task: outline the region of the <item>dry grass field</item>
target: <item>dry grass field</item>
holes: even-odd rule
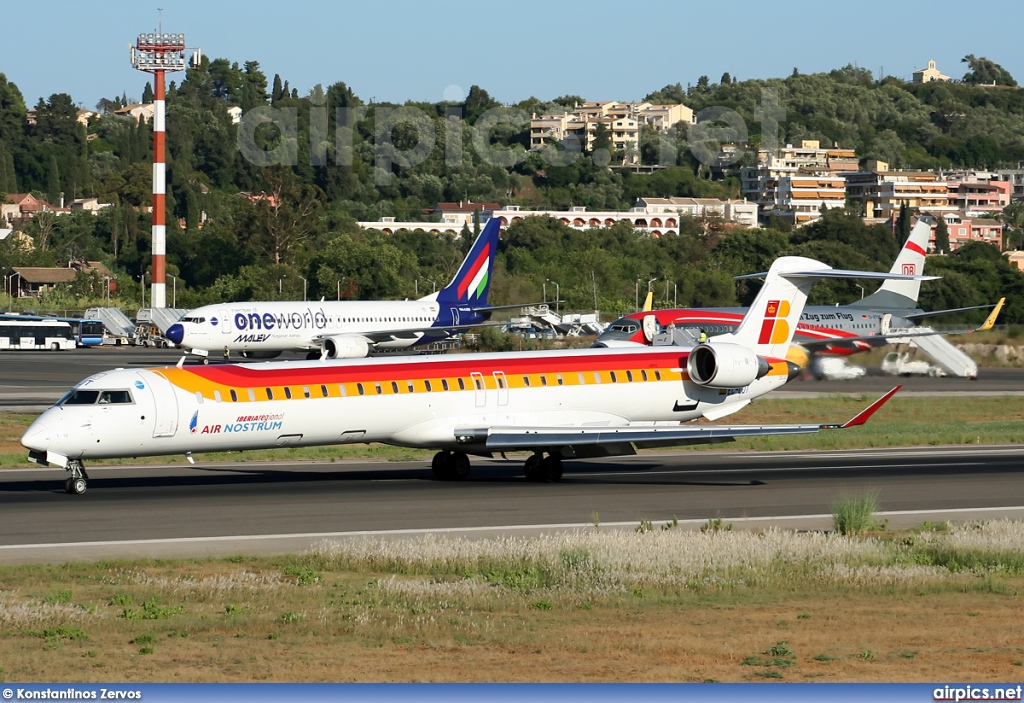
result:
[[[551,537],[473,541],[442,538],[324,544],[309,554],[290,558],[84,564],[6,568],[0,574],[0,678],[9,681],[858,681],[912,682],[945,680],[1016,681],[1024,675],[1020,592],[1024,584],[1024,524],[1000,522],[948,528],[928,526],[913,532],[852,537],[817,533],[704,531],[655,528],[645,532],[588,531]]]

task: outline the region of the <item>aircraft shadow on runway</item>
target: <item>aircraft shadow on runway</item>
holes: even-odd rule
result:
[[[348,490],[359,490],[360,484],[385,482],[410,483],[434,487],[463,487],[469,491],[475,485],[543,486],[526,482],[522,475],[520,461],[475,468],[468,480],[459,482],[435,480],[428,467],[391,468],[348,470],[341,466],[334,470],[285,469],[251,464],[179,467],[188,473],[172,475],[158,473],[134,475],[104,474],[102,467],[95,470],[85,497],[107,490],[124,489],[185,489],[209,487],[234,487],[238,488],[314,484],[333,484]],[[655,462],[597,463],[566,461],[562,485],[650,485],[737,488],[767,485],[787,480],[817,478],[833,480],[870,477],[901,478],[972,475],[978,471],[977,467],[937,466],[927,456],[903,460],[901,467],[864,467],[863,460],[855,467],[835,466],[823,469],[807,469],[773,461],[770,466],[752,467],[742,463],[673,467]],[[0,481],[0,495],[20,494],[19,501],[31,494],[63,493],[64,474],[54,473],[52,478]],[[1024,468],[1020,458],[989,462],[984,468],[985,474],[1020,473]],[[557,485],[548,485],[548,490],[557,490]],[[729,471],[728,478],[719,474]]]

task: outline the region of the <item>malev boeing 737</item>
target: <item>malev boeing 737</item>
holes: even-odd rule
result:
[[[31,424],[22,439],[33,461],[61,466],[71,473],[64,488],[75,495],[86,491],[85,461],[99,459],[283,447],[373,442],[438,450],[431,465],[438,479],[465,479],[470,467],[468,456],[529,450],[524,473],[529,481],[559,481],[563,459],[635,454],[635,448],[728,441],[735,437],[816,431],[862,423],[886,398],[881,399],[850,421],[839,425],[733,426],[680,424],[694,419],[720,420],[795,377],[801,369],[784,358],[813,281],[826,277],[888,278],[893,275],[833,270],[819,261],[789,256],[775,261],[755,302],[736,331],[695,347],[643,347],[337,360],[324,360],[113,370],[86,378]]]
[[[500,220],[492,219],[485,226],[450,284],[440,291],[417,300],[383,301],[258,302],[214,304],[190,311],[167,330],[166,338],[194,354],[206,358],[210,352],[226,348],[247,357],[272,358],[284,351],[307,351],[310,357],[355,358],[367,356],[371,351],[402,349],[439,340],[458,332],[487,322],[491,312],[504,306],[487,306],[487,300],[499,235]]]

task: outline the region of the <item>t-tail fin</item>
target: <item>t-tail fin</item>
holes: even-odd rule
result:
[[[852,304],[853,307],[899,310],[917,309],[920,286],[920,280],[886,280],[877,291]],[[920,275],[923,271],[927,248],[931,231],[931,222],[929,217],[921,217],[912,230],[890,271],[894,274]]]
[[[802,257],[780,257],[772,265],[767,274],[754,274],[737,278],[765,277],[765,283],[737,329],[732,333],[718,336],[711,341],[712,346],[718,341],[738,343],[752,349],[761,357],[785,358],[805,305],[809,291],[814,282],[823,278],[905,280],[911,279],[928,280],[936,278],[910,274],[837,270],[817,261]]]
[[[469,304],[475,307],[486,306],[499,237],[500,218],[491,218],[485,225],[452,281],[437,294],[437,301],[448,304]]]
[[[832,270],[826,264],[804,257],[779,257],[772,265],[766,274],[756,274],[765,277],[764,284],[739,326],[734,332],[718,336],[711,344],[719,340],[737,343],[754,349],[757,354],[764,357],[784,358],[788,349],[807,300],[808,292],[817,278],[801,276],[790,278],[789,272],[806,273],[819,270]]]

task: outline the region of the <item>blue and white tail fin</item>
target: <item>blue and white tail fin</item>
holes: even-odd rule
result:
[[[486,307],[489,289],[493,274],[493,269],[499,238],[500,218],[491,218],[485,225],[453,279],[446,287],[437,293],[436,301],[449,305],[469,305],[473,307]]]
[[[802,257],[780,257],[772,265],[767,274],[754,274],[737,278],[765,277],[765,283],[737,329],[731,333],[716,337],[711,343],[720,341],[740,344],[754,350],[756,354],[763,357],[784,358],[790,346],[811,287],[817,281],[823,278],[906,280],[927,280],[935,278],[908,274],[837,270],[817,261]]]
[[[917,309],[920,286],[920,279],[904,280],[890,280],[883,282],[877,291],[852,304],[860,309],[864,307],[898,310]],[[922,274],[931,231],[931,222],[929,217],[921,217],[912,230],[891,269],[889,273],[915,276]]]

